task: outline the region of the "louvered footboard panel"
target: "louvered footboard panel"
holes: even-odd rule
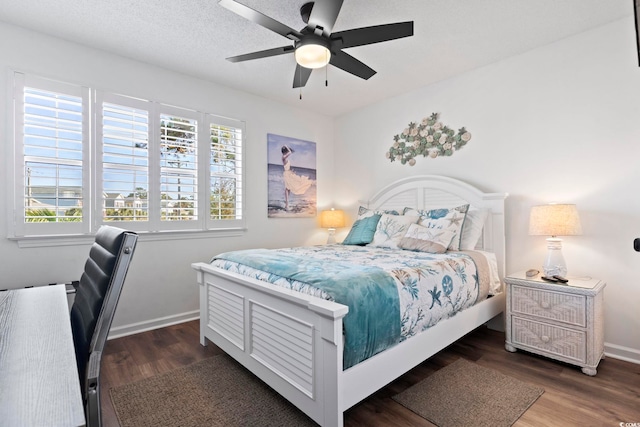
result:
[[[227,339],[241,350],[244,351],[244,297],[214,285],[209,285],[208,326]]]
[[[342,372],[342,320],[349,308],[337,303],[294,292],[221,270],[204,263],[194,263],[193,267],[198,271],[198,282],[200,286],[200,343],[205,346],[209,340],[232,357],[320,425],[327,427],[342,427],[343,423],[341,396],[339,385]]]
[[[267,306],[251,302],[250,322],[251,334],[251,356],[256,360],[311,398],[314,398],[313,369],[313,326],[296,318],[281,313]]]

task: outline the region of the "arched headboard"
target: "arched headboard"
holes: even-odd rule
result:
[[[468,203],[472,208],[487,209],[488,213],[477,249],[495,253],[497,258],[499,274],[502,280],[505,275],[505,208],[504,203],[508,193],[486,193],[467,183],[453,178],[436,175],[418,175],[399,180],[388,185],[373,195],[366,204],[368,208],[380,210],[395,210],[402,212],[405,207],[427,210],[429,209],[453,207]]]

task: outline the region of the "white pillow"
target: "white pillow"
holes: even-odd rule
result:
[[[406,215],[401,215],[383,214],[379,221],[372,241],[368,246],[379,247],[385,247],[397,249],[400,241],[406,234],[411,224],[415,224],[418,220],[418,216]]]
[[[445,253],[451,241],[455,235],[455,231],[444,229],[427,228],[417,224],[411,224],[405,236],[400,241],[398,246],[403,249],[439,254]]]
[[[474,250],[482,234],[483,227],[489,212],[489,210],[470,207],[468,211],[462,228],[460,246],[460,250]]]
[[[469,205],[465,204],[457,207],[423,210],[418,210],[411,208],[404,208],[404,215],[419,215],[418,224],[428,228],[452,230],[455,234],[447,250],[456,251],[460,250],[460,238],[462,229]]]
[[[502,291],[502,285],[498,271],[497,258],[495,253],[482,251],[477,251],[478,253],[483,255],[486,259],[488,263],[490,284],[489,287],[489,295],[496,295]]]

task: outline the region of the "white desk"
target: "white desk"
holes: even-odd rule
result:
[[[0,292],[0,424],[10,426],[80,426],[85,425],[84,413],[70,322],[68,304],[64,285],[55,285]]]

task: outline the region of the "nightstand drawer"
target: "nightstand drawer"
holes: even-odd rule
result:
[[[557,292],[514,285],[511,290],[510,300],[512,314],[520,313],[558,321],[577,326],[586,327],[586,297],[582,295],[568,294]]]
[[[586,332],[551,325],[519,318],[514,316],[511,324],[512,328],[511,332],[512,340],[514,344],[540,350],[545,353],[563,357],[569,359],[582,363],[586,363]]]

